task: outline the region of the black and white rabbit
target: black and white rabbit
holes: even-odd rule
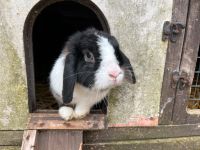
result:
[[[125,80],[134,84],[136,82],[133,70],[128,58],[123,54],[115,37],[107,33],[91,28],[82,32],[78,32],[71,36],[67,42],[62,52],[59,57],[56,61],[51,71],[50,76],[50,88],[53,95],[57,101],[60,106],[59,111],[60,116],[65,120],[69,120],[73,118],[82,118],[88,114],[92,106],[101,101],[108,93],[110,89],[116,86],[121,84]],[[74,110],[71,106],[66,106],[70,104],[75,105]]]

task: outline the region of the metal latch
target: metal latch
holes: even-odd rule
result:
[[[185,27],[186,26],[181,23],[175,22],[172,23],[168,21],[165,21],[163,27],[162,40],[165,41],[168,39],[169,40],[174,43],[175,42],[176,42],[178,37],[181,33],[182,31]]]
[[[172,80],[171,87],[173,88],[177,88],[177,86],[179,90],[183,90],[187,87],[190,86],[190,81],[189,74],[187,72],[183,71],[179,72],[180,71],[174,71],[172,74]]]
[[[179,80],[180,78],[179,71],[173,71],[172,74],[172,79],[171,82],[172,80],[171,85],[172,88],[176,88]]]

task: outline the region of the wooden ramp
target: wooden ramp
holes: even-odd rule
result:
[[[43,131],[35,130],[28,130],[24,132],[24,136],[21,150],[82,150],[82,131],[76,131],[58,130],[41,130]]]
[[[100,114],[97,114],[89,115],[85,118],[80,120],[74,120],[66,122],[59,117],[58,114],[52,113],[33,113],[35,114],[31,114],[30,119],[28,123],[27,130],[26,129],[23,136],[23,140],[21,150],[82,150],[83,134],[83,130],[94,130],[105,129],[105,116]]]

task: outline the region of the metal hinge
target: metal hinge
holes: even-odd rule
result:
[[[163,27],[162,40],[165,41],[168,39],[169,40],[174,43],[175,42],[176,42],[178,37],[181,33],[182,31],[185,27],[186,26],[181,23],[176,22],[172,22],[174,23],[167,21],[165,21]]]
[[[190,81],[189,74],[187,72],[183,71],[179,72],[180,71],[173,71],[172,76],[172,80],[171,87],[174,88],[178,88],[180,90],[184,90],[185,88],[190,86]]]

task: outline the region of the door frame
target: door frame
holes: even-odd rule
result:
[[[181,23],[185,26],[185,30],[183,30],[181,34],[175,43],[169,42],[167,52],[165,68],[162,88],[160,108],[159,124],[191,124],[200,123],[200,121],[197,114],[188,114],[186,109],[187,103],[188,93],[190,89],[190,86],[186,86],[183,90],[179,88],[179,82],[174,88],[172,85],[172,76],[175,71],[180,73],[185,72],[188,76],[189,85],[192,85],[196,63],[198,53],[200,38],[200,13],[198,13],[200,10],[200,0],[174,0],[172,18],[171,22],[177,22]]]

